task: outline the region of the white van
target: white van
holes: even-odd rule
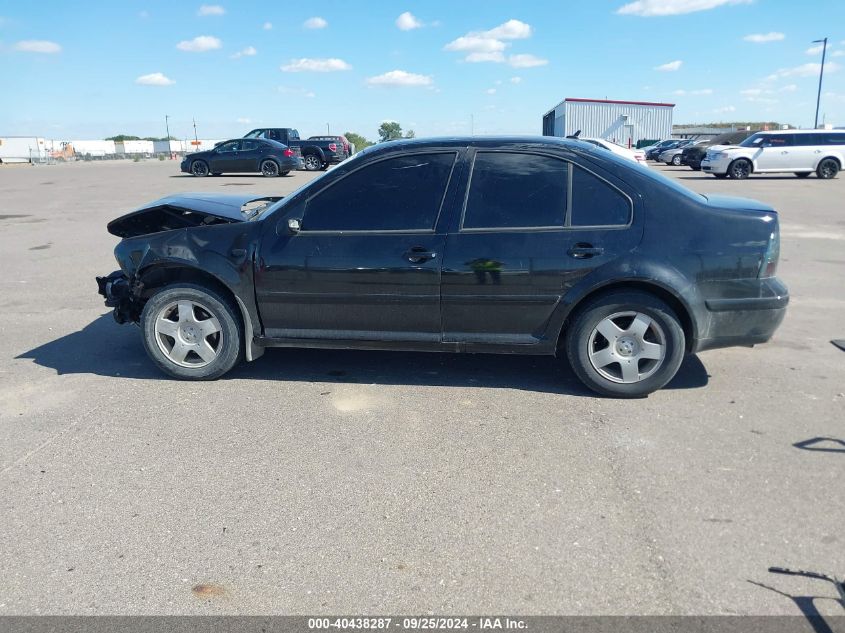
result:
[[[786,130],[782,131],[757,132],[738,145],[714,146],[709,149],[701,165],[703,171],[720,178],[744,179],[753,173],[768,173],[791,172],[800,177],[806,177],[815,172],[819,178],[827,179],[834,178],[845,163],[845,130]]]

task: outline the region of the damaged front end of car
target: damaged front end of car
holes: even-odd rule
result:
[[[96,278],[99,294],[103,296],[107,307],[112,308],[116,323],[138,323],[151,290],[173,279],[183,279],[194,271],[206,272],[221,281],[237,295],[237,287],[245,282],[251,283],[249,231],[235,229],[234,224],[244,227],[282,198],[238,195],[185,194],[160,199],[108,223],[108,232],[124,239],[115,247],[115,254],[120,270]],[[222,225],[231,225],[234,231],[219,231]]]

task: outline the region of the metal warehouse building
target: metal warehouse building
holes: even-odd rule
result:
[[[672,137],[672,120],[674,104],[664,103],[566,98],[543,116],[542,135],[562,137],[572,135],[579,131],[581,137],[605,139],[624,146],[636,146],[639,140],[660,140]]]

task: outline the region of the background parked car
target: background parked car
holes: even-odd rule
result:
[[[706,143],[706,140],[697,140],[682,146],[678,146],[664,151],[658,156],[657,160],[668,165],[678,166],[682,165],[682,154],[685,150],[695,146],[698,144]]]
[[[682,147],[692,142],[690,139],[667,139],[656,144],[656,145],[644,148],[645,154],[647,160],[657,160],[658,157],[662,152],[679,147]]]
[[[337,164],[349,157],[347,149],[343,144],[333,140],[301,140],[297,129],[289,128],[259,128],[249,132],[244,138],[267,138],[280,142],[293,148],[299,148],[302,156],[304,168],[309,171],[324,170],[331,164]]]
[[[350,143],[346,137],[342,135],[318,135],[316,136],[310,136],[307,140],[316,140],[334,142],[338,144],[342,144],[347,156],[352,156],[352,148]]]
[[[644,150],[640,149],[630,149],[604,139],[590,138],[584,138],[578,137],[577,140],[588,143],[611,152],[619,156],[638,163],[642,165],[647,165]]]
[[[684,150],[681,154],[681,164],[686,165],[697,171],[701,170],[701,163],[704,158],[708,148],[717,145],[727,145],[736,144],[741,142],[754,133],[750,131],[737,131],[719,135],[711,139],[702,141],[684,148]]]
[[[260,173],[266,177],[285,176],[292,170],[300,168],[301,160],[296,151],[280,143],[265,139],[233,139],[217,144],[213,149],[187,155],[180,164],[181,171],[200,177],[225,173]]]
[[[827,130],[794,130],[790,131],[762,132],[754,134],[737,145],[717,145],[710,148],[702,164],[703,170],[721,178],[729,177],[742,180],[755,172],[771,173],[782,172],[791,172],[800,177],[806,177],[815,172],[819,178],[826,179],[834,178],[845,163],[845,131]]]

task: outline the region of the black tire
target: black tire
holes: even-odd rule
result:
[[[719,173],[715,173],[712,175],[719,179],[725,179],[729,176],[728,175],[727,173],[717,174]]]
[[[214,380],[226,373],[241,361],[243,350],[243,329],[238,311],[228,299],[215,290],[195,284],[183,283],[162,288],[147,301],[142,312],[140,323],[145,350],[156,366],[165,373],[176,378],[188,380]],[[156,321],[160,319],[174,323],[175,335],[168,335],[157,329]],[[176,348],[178,340],[182,350],[188,349],[181,365],[169,355]],[[207,343],[214,355],[204,360],[195,350],[203,343]],[[181,303],[190,304],[191,320],[183,319]],[[205,334],[204,323],[210,323],[210,329],[219,325],[219,330],[212,334]]]
[[[645,396],[665,386],[676,374],[684,357],[685,347],[685,336],[677,315],[666,303],[649,293],[632,290],[628,291],[622,290],[598,296],[579,308],[568,326],[565,335],[566,354],[572,369],[585,386],[600,394],[620,398],[635,398]],[[625,323],[625,319],[630,319],[628,326],[634,321],[633,313],[650,317],[648,328],[640,339],[631,338],[637,335],[621,336],[616,342],[623,351],[630,350],[633,344],[635,354],[639,354],[639,346],[645,343],[655,344],[662,349],[660,359],[637,359],[635,367],[637,378],[635,382],[622,382],[624,356],[619,355],[611,342],[598,332],[597,328],[612,316],[614,323]],[[596,368],[589,354],[612,348],[619,359],[603,366],[604,375]],[[626,365],[629,370],[632,362],[629,358]],[[612,378],[607,375],[619,374]]]
[[[732,179],[736,179],[739,180],[748,178],[753,170],[753,165],[748,159],[737,159],[730,164],[727,171]]]
[[[840,169],[838,161],[832,158],[824,158],[819,164],[816,171],[818,177],[822,179],[832,179],[836,177]]]
[[[322,169],[322,161],[318,155],[314,154],[308,154],[303,157],[303,161],[304,165],[306,171],[316,171]]]
[[[321,170],[324,171],[328,169],[329,165],[329,163],[328,162],[324,162],[321,166]]]
[[[809,176],[811,172],[795,172],[795,174],[794,175],[799,178],[805,178]]]
[[[283,177],[286,176],[288,176],[290,172],[290,170],[281,171],[279,175]]]
[[[690,165],[691,169],[695,171],[701,171],[701,167],[700,165],[698,166]]]
[[[271,159],[267,159],[262,161],[260,165],[260,171],[263,177],[278,177],[280,170],[279,166],[277,162]]]
[[[672,157],[671,164],[674,166],[681,166],[682,157],[680,155],[676,155]]]
[[[208,165],[205,161],[201,160],[196,160],[191,163],[191,173],[196,177],[206,177],[209,173],[209,169]]]

